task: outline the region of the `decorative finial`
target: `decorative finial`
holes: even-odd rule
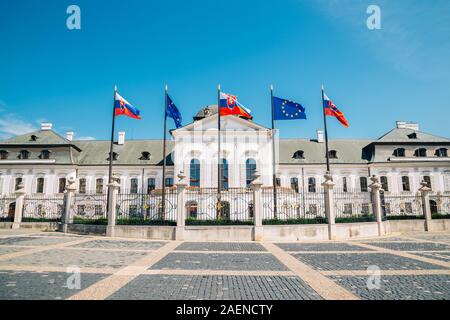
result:
[[[165,86],[165,90],[167,93],[168,89],[168,84],[166,82]]]
[[[114,85],[114,91],[117,91],[117,85]]]
[[[273,84],[270,85],[270,90],[273,91]]]
[[[221,90],[221,86],[219,82],[218,86],[218,90]]]

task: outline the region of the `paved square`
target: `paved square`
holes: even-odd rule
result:
[[[235,253],[170,253],[150,269],[183,269],[190,270],[194,269],[205,270],[264,270],[285,271],[288,269],[273,256],[265,253],[257,254],[247,253],[249,254]]]
[[[66,234],[51,232],[32,232],[20,230],[0,230],[0,299],[128,299],[132,300],[153,299],[161,300],[178,299],[199,300],[206,299],[219,300],[234,299],[238,300],[347,299],[450,299],[450,250],[446,244],[450,237],[450,233],[407,234],[398,236],[349,241],[272,243],[268,242],[189,242],[137,240]],[[374,265],[381,269],[380,285],[378,289],[370,290],[367,282],[373,279],[366,269]],[[80,272],[81,288],[69,289],[67,280],[73,275],[67,267],[76,267]]]
[[[318,270],[365,270],[371,266],[376,266],[383,270],[412,270],[435,269],[444,269],[443,267],[429,263],[407,258],[401,257],[386,253],[358,253],[354,254],[348,253],[338,253],[334,254],[322,253],[317,254],[303,253],[301,254],[293,254],[296,258]]]
[[[179,276],[142,275],[112,295],[109,299],[143,299],[166,300],[178,299],[189,300],[202,300],[206,299],[213,300],[268,300],[318,300],[322,298],[303,281],[297,277],[267,276],[229,276],[225,275],[215,276],[209,275]]]

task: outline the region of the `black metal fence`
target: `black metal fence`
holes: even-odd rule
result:
[[[433,219],[446,219],[450,218],[450,194],[435,193],[430,195],[430,208],[431,214]]]
[[[163,204],[162,189],[153,190],[149,193],[132,193],[125,191],[118,194],[117,203],[117,210],[116,225],[176,225],[176,221],[177,215],[176,211],[177,207],[177,192],[176,188],[166,188],[164,206]]]
[[[262,198],[263,224],[269,225],[278,224],[320,224],[327,223],[324,201],[324,193],[323,189],[319,189],[314,192],[306,192],[306,190],[302,189],[298,191],[288,188],[278,187],[274,193],[273,187],[262,188]]]
[[[14,221],[15,209],[15,205],[16,197],[13,195],[3,195],[5,196],[0,196],[0,222],[12,222]]]
[[[383,218],[387,220],[419,219],[424,219],[421,196],[419,192],[415,193],[393,193],[381,192],[381,202]]]
[[[25,196],[24,201],[22,219],[23,222],[60,222],[64,211],[64,199],[62,195],[28,195],[30,196]]]
[[[219,195],[217,188],[188,188],[186,192],[185,206],[186,214],[186,225],[244,225],[253,224],[254,219],[253,202],[253,191],[249,188],[230,188],[222,190]]]
[[[373,212],[372,195],[370,192],[364,192],[353,190],[335,189],[334,192],[335,220],[336,223],[368,222],[376,221],[375,213]]]
[[[87,192],[88,193],[76,194],[72,197],[72,202],[70,205],[71,214],[73,217],[73,223],[78,224],[107,224],[107,206],[108,202],[107,198],[107,194],[102,194]]]

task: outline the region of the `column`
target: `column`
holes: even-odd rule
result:
[[[431,188],[429,188],[426,182],[422,180],[421,185],[419,191],[421,194],[422,208],[425,219],[425,230],[428,231],[432,231],[432,221],[430,204],[430,200],[429,193],[431,192]]]
[[[334,192],[333,190],[335,185],[332,179],[332,175],[328,173],[324,175],[325,181],[321,184],[324,189],[324,195],[326,215],[328,223],[328,228],[329,240],[334,240],[336,237],[336,231],[334,207]]]
[[[73,203],[76,189],[76,179],[72,176],[67,180],[67,184],[65,188],[64,197],[64,210],[62,220],[62,231],[67,234],[68,229],[68,225],[73,223],[73,216],[71,211],[71,207]]]
[[[18,188],[15,192],[16,199],[15,203],[16,203],[15,208],[14,223],[13,221],[12,229],[19,229],[22,221],[22,217],[24,202],[25,195],[26,193],[24,184],[23,182],[19,184]]]
[[[179,181],[175,184],[177,188],[177,205],[176,209],[177,213],[177,222],[175,236],[175,240],[181,241],[184,240],[185,224],[186,215],[185,211],[186,193],[186,189],[187,185],[184,173],[181,171],[177,176]]]
[[[119,179],[117,177],[113,177],[112,182],[107,185],[109,190],[108,207],[108,219],[107,232],[107,236],[112,237],[114,237],[114,231],[116,223],[117,200],[118,192],[120,185],[117,180]]]
[[[382,220],[382,211],[380,193],[382,186],[379,180],[379,177],[378,177],[374,175],[370,178],[372,182],[369,186],[371,190],[372,201],[373,211],[374,215],[375,215],[378,228],[378,235],[380,236],[384,234],[384,232]]]
[[[252,181],[251,186],[253,190],[253,200],[254,222],[254,241],[263,241],[263,227],[262,222],[263,218],[262,205],[262,197],[261,193],[262,193],[261,187],[263,183],[261,181],[259,172],[257,171],[255,174],[255,179]]]

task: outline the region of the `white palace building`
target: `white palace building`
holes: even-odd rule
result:
[[[379,176],[384,190],[388,192],[413,192],[419,190],[421,181],[427,181],[434,192],[450,193],[450,160],[448,152],[450,139],[422,132],[418,124],[397,121],[395,128],[376,139],[353,140],[336,139],[329,142],[331,169],[337,187],[367,192],[368,178],[373,175]],[[73,132],[67,132],[65,138],[54,132],[50,123],[43,123],[40,130],[0,141],[0,195],[12,194],[22,182],[27,194],[63,194],[68,177],[75,177],[79,193],[105,193],[107,188],[109,148],[111,142],[98,140],[88,141],[75,140]],[[167,144],[167,165],[165,186],[172,186],[180,172],[184,172],[191,187],[217,188],[218,135],[217,126],[217,106],[206,106],[196,114],[192,123],[171,132],[172,137]],[[262,178],[263,186],[272,186],[272,130],[253,122],[233,116],[222,117],[221,132],[221,160],[223,167],[222,183],[225,188],[244,187],[250,184],[256,170]],[[277,185],[298,191],[314,192],[324,179],[326,157],[323,131],[317,130],[317,136],[311,139],[275,139]],[[136,193],[145,193],[162,187],[162,140],[126,140],[124,132],[119,132],[113,155],[114,175],[119,176],[121,189]]]

